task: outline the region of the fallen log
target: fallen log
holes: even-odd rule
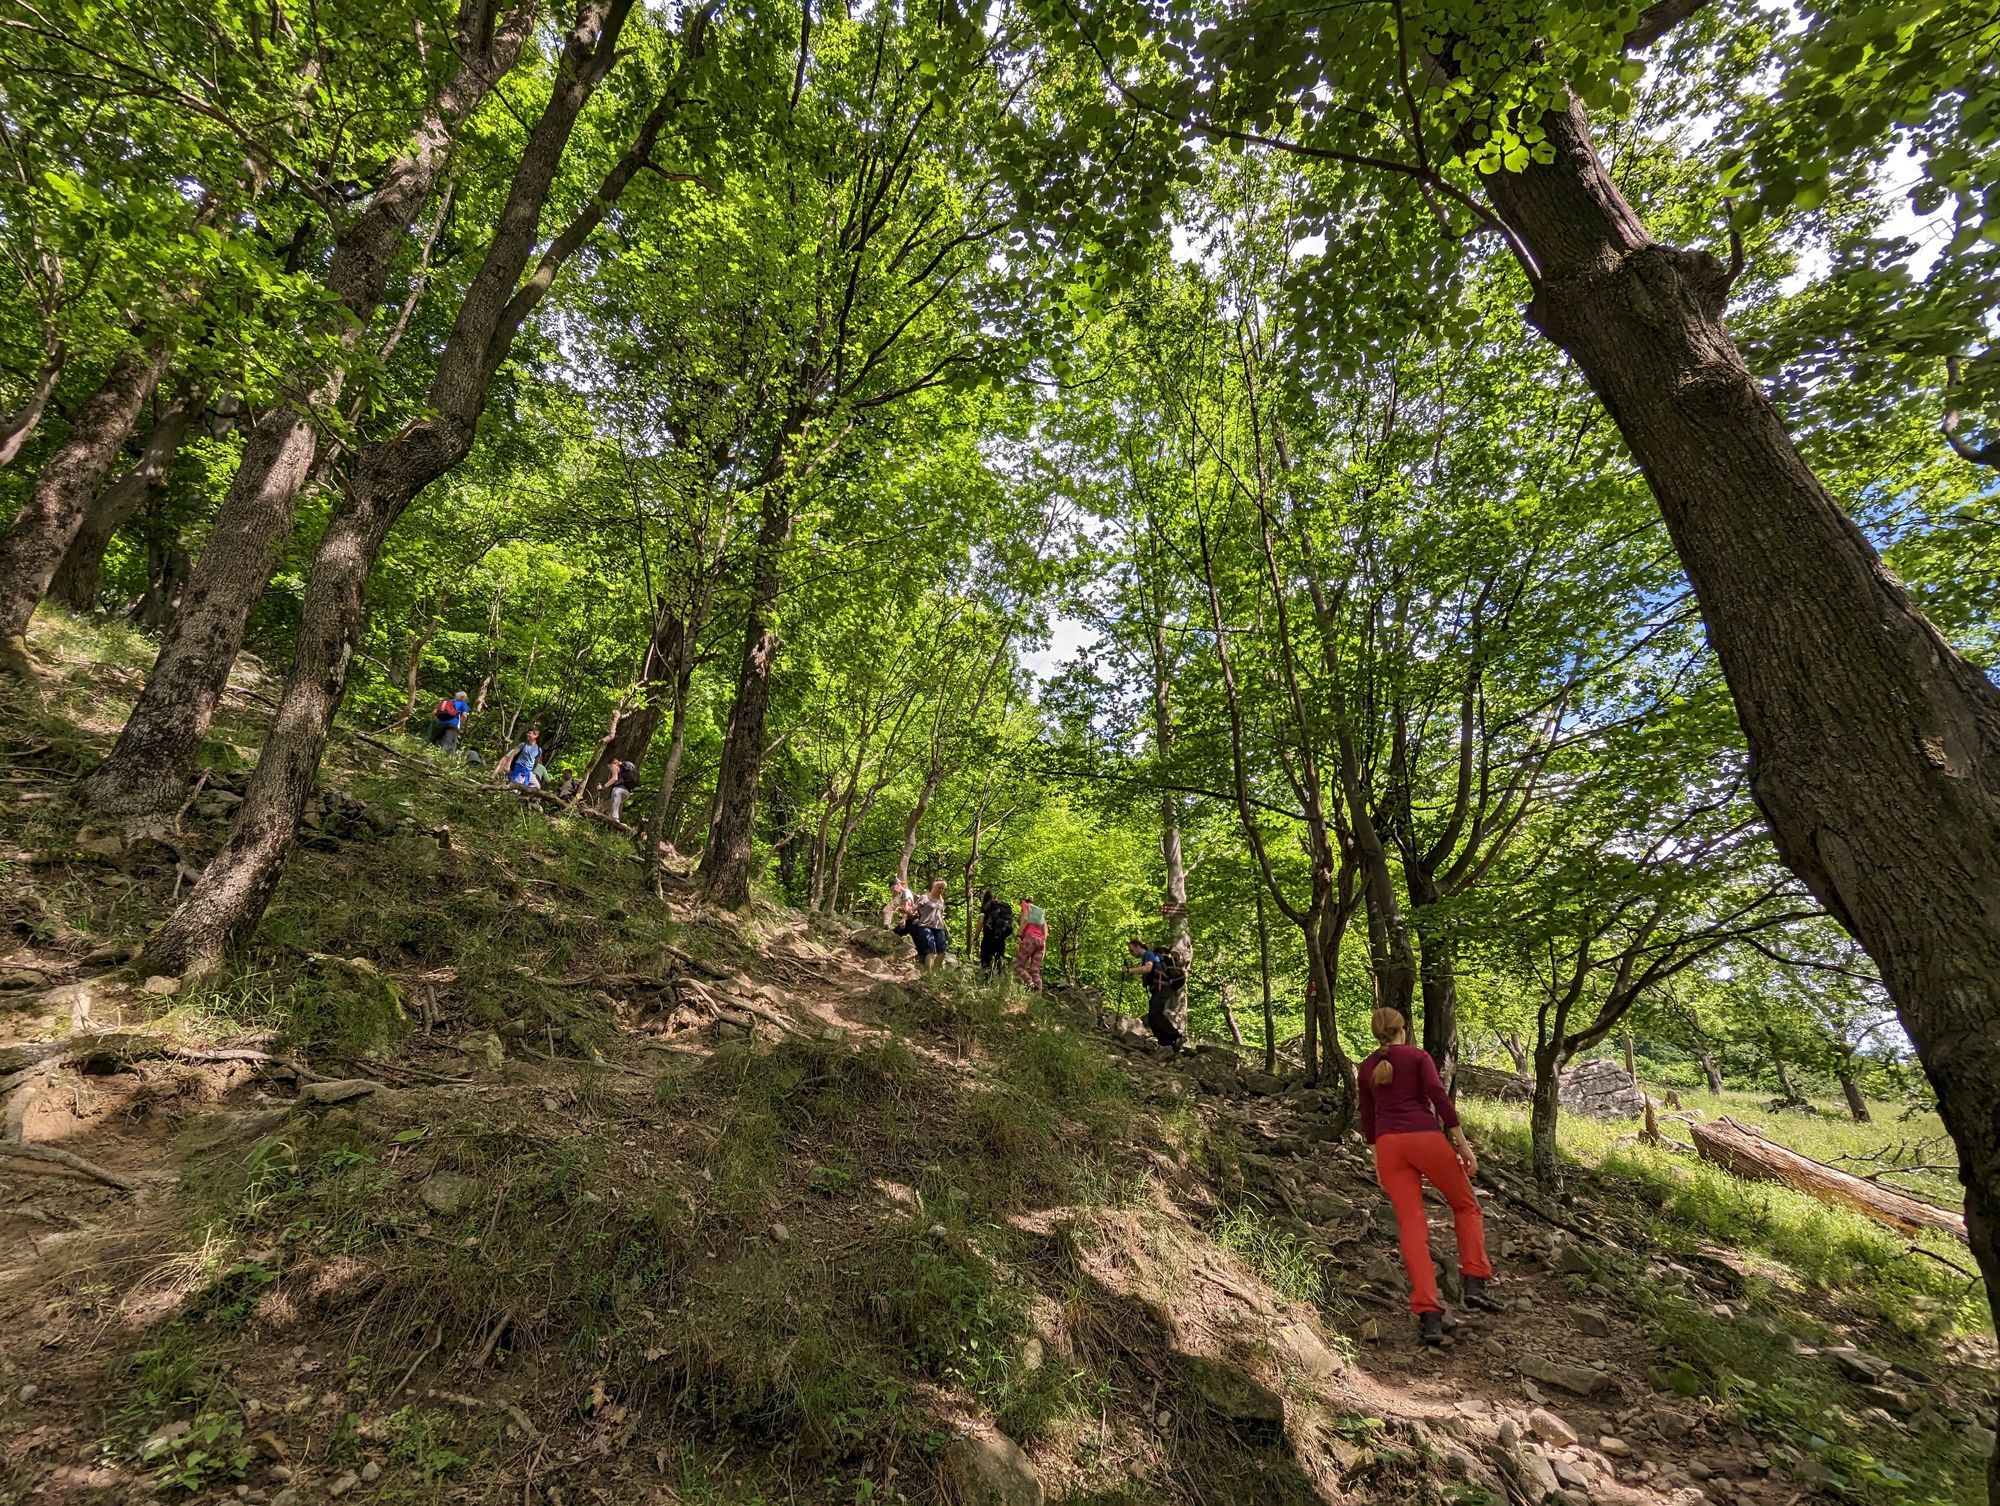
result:
[[[1783,1147],[1727,1116],[1704,1122],[1691,1122],[1688,1127],[1697,1152],[1706,1160],[1748,1180],[1777,1181],[1832,1205],[1846,1207],[1908,1235],[1927,1229],[1947,1233],[1963,1241],[1967,1239],[1966,1223],[1960,1214],[1853,1175]]]

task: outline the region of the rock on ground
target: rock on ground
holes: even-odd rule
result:
[[[959,1506],[1044,1506],[1044,1490],[1024,1452],[1013,1441],[991,1428],[968,1428],[960,1432],[945,1449],[944,1467]]]

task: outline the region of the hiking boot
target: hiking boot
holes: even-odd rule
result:
[[[1434,1311],[1419,1314],[1419,1340],[1422,1345],[1428,1347],[1440,1347],[1445,1344],[1446,1338],[1442,1313]]]
[[[1487,1292],[1487,1278],[1472,1276],[1462,1276],[1463,1302],[1469,1307],[1488,1312],[1504,1312],[1504,1305]]]

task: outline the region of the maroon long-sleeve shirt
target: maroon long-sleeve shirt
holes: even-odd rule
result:
[[[1358,1070],[1361,1129],[1367,1143],[1373,1144],[1380,1134],[1389,1134],[1446,1130],[1456,1127],[1460,1120],[1431,1057],[1423,1049],[1406,1043],[1381,1048],[1362,1062]],[[1374,1085],[1375,1066],[1386,1059],[1395,1073],[1387,1087]]]

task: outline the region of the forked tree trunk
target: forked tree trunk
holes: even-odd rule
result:
[[[718,775],[714,819],[697,875],[706,893],[713,902],[733,910],[748,904],[757,796],[766,744],[771,677],[780,639],[770,618],[782,589],[782,553],[794,522],[789,496],[781,480],[775,479],[767,486],[757,542],[754,583],[746,614],[737,688],[727,729]]]
[[[595,227],[650,152],[671,102],[664,98],[586,208],[550,244],[525,284],[521,273],[538,239],[540,218],[578,117],[619,56],[617,42],[630,0],[583,0],[569,31],[550,98],[530,131],[487,250],[464,296],[431,383],[425,414],[390,437],[364,446],[310,565],[293,661],[270,731],[227,841],[183,902],[148,943],[142,965],[173,974],[212,969],[227,939],[255,926],[276,887],[318,769],[365,622],[365,590],[370,570],[389,531],[418,492],[461,461],[470,450],[492,380],[527,315],[539,304],[561,266]]]
[[[628,761],[641,766],[672,699],[674,677],[681,659],[684,625],[678,612],[663,601],[658,609],[639,667],[634,704],[623,707],[607,738],[601,741],[586,775],[586,798],[594,805],[608,807],[608,799],[599,788],[616,761]]]
[[[88,610],[96,601],[103,558],[114,534],[131,518],[165,493],[169,471],[181,444],[204,406],[203,396],[183,390],[159,413],[137,460],[128,471],[96,493],[50,584],[49,596],[76,611]]]
[[[314,408],[337,401],[346,377],[345,356],[356,345],[381,301],[410,226],[446,167],[457,128],[518,58],[539,11],[537,0],[525,0],[487,34],[490,17],[483,0],[463,0],[460,16],[461,67],[440,89],[419,121],[406,154],[391,165],[360,216],[339,238],[325,276],[325,289],[344,307],[340,354],[331,370],[302,380],[316,389],[308,402],[278,404],[249,431],[239,464],[145,687],[109,757],[87,780],[90,801],[99,810],[132,815],[170,811],[178,803],[241,646],[248,619],[290,534],[297,501],[323,459]]]
[[[1491,200],[1540,268],[1529,319],[1574,359],[1613,417],[1648,480],[1695,592],[1751,750],[1754,792],[1784,860],[1871,954],[1937,1094],[1941,1116],[1959,1152],[1970,1238],[1992,1301],[2000,1296],[2000,910],[2000,689],[1944,641],[1805,462],[1723,322],[1729,276],[1710,255],[1657,245],[1598,160],[1580,103],[1544,118],[1555,161],[1487,180]],[[2000,1492],[2000,1463],[1988,1476]]]
[[[152,346],[128,348],[115,359],[100,386],[79,405],[65,440],[47,459],[28,498],[0,540],[0,665],[27,670],[25,631],[69,545],[172,356],[172,345],[163,341]]]

